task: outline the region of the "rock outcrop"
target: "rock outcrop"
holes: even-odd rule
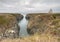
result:
[[[26,18],[29,22],[28,23],[27,30],[29,34],[36,34],[34,33],[43,34],[49,34],[57,36],[60,36],[60,32],[59,34],[60,30],[60,13],[51,14],[45,13],[36,13],[32,14],[28,14],[26,17]]]
[[[19,32],[20,28],[18,25],[18,22],[24,17],[20,14],[14,13],[0,13],[0,39],[3,38],[15,38],[19,36]]]

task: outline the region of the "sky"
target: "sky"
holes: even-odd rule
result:
[[[6,12],[9,13],[35,13],[35,12],[39,13],[44,12],[44,13],[49,11],[51,8],[53,11],[54,12],[59,12],[60,14],[60,0],[0,0],[0,13]]]

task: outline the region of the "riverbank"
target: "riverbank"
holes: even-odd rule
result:
[[[21,14],[15,13],[0,13],[0,39],[7,38],[14,38],[19,37],[20,26],[19,28],[18,24],[20,20],[21,20],[23,16]]]
[[[50,34],[51,35],[60,37],[60,32],[59,34],[60,30],[60,14],[59,13],[55,14],[57,13],[52,14],[44,13],[34,13],[36,14],[32,13],[30,14],[28,14],[27,17],[26,17],[29,22],[28,23],[27,30],[30,35],[34,35],[35,33],[42,34]]]

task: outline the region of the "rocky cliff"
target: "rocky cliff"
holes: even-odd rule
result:
[[[20,14],[14,13],[0,13],[0,39],[3,38],[15,38],[19,36],[19,32],[20,28],[18,25],[18,22],[24,17]]]
[[[29,34],[37,34],[35,33],[42,34],[50,34],[56,36],[60,36],[60,32],[59,34],[60,30],[60,13],[51,14],[45,13],[34,13],[32,14],[28,14],[26,17],[26,18],[29,22],[28,23],[27,30]]]

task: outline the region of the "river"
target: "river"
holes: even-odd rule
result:
[[[23,19],[19,22],[20,30],[20,34],[19,32],[20,37],[24,37],[28,36],[27,30],[27,26],[28,22],[25,17],[26,17],[26,14],[22,16],[24,16]]]

